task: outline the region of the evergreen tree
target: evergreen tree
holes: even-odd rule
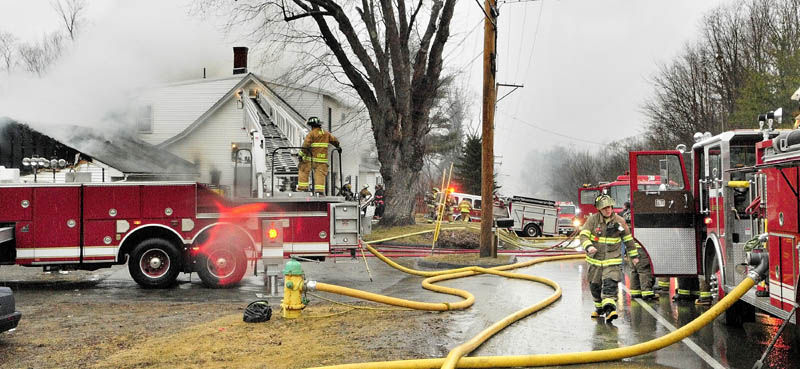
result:
[[[455,183],[459,185],[460,192],[477,195],[481,195],[482,169],[482,138],[476,135],[469,134],[465,142],[462,147],[461,156],[455,165],[454,176]],[[497,191],[500,187],[496,184],[496,173],[493,182],[493,191]]]

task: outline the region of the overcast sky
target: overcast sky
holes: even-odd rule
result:
[[[642,133],[642,118],[639,108],[653,91],[647,80],[655,73],[659,63],[668,63],[687,43],[697,39],[700,18],[710,9],[732,0],[539,0],[501,3],[498,40],[498,83],[525,85],[499,102],[496,115],[495,154],[502,157],[499,180],[507,195],[536,193],[523,183],[520,174],[531,150],[545,150],[557,144],[595,149],[602,143]],[[0,98],[0,115],[11,115],[21,119],[62,120],[73,112],[76,120],[104,99],[119,101],[109,78],[117,78],[113,85],[133,88],[167,79],[199,77],[203,67],[209,68],[209,76],[229,75],[233,46],[242,45],[242,41],[223,37],[212,21],[201,21],[188,15],[183,1],[90,1],[87,14],[90,24],[56,77],[49,78],[45,83],[30,80],[16,81],[13,86],[16,99]],[[482,12],[475,1],[465,0],[458,3],[445,63],[449,71],[460,71],[465,85],[472,93],[473,126],[479,127],[483,36]],[[61,26],[48,0],[0,0],[0,30],[11,32],[24,41],[35,40]],[[42,90],[64,102],[56,108],[41,109],[38,100],[30,99]],[[498,98],[511,90],[501,87]],[[9,86],[0,86],[0,94],[8,90]]]

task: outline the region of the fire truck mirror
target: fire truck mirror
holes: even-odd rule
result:
[[[660,183],[663,184],[667,184],[668,182],[668,174],[669,176],[668,170],[668,166],[667,159],[661,159],[660,161],[659,159],[660,179]]]

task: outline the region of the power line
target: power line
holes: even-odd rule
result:
[[[462,45],[469,37],[484,21],[483,19],[480,19],[478,23],[470,30],[458,44],[454,46],[452,50],[442,59],[446,60],[456,52],[461,50],[457,48]]]
[[[509,118],[518,122],[539,130],[558,136],[572,140],[601,146],[607,146],[603,143],[586,140],[563,134],[546,129],[542,128],[538,126],[510,115],[502,112],[503,111],[497,111],[500,113]]]

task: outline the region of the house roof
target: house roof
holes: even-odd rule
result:
[[[187,137],[194,131],[201,126],[218,110],[227,102],[234,97],[237,91],[249,83],[254,83],[265,90],[269,90],[273,95],[277,96],[280,101],[284,106],[288,110],[296,114],[299,120],[304,121],[304,117],[292,107],[271,88],[266,84],[256,75],[252,73],[248,73],[240,76],[228,77],[223,79],[241,79],[233,87],[222,93],[219,99],[181,132],[159,144],[158,147],[166,147]],[[182,84],[200,83],[204,80],[197,80],[179,83]]]
[[[197,170],[193,164],[167,151],[156,147],[122,132],[107,134],[98,133],[96,129],[77,126],[61,126],[44,133],[27,124],[15,122],[17,124],[21,124],[70,148],[116,169],[125,174],[134,175],[158,175],[164,177],[184,177],[197,175]]]

